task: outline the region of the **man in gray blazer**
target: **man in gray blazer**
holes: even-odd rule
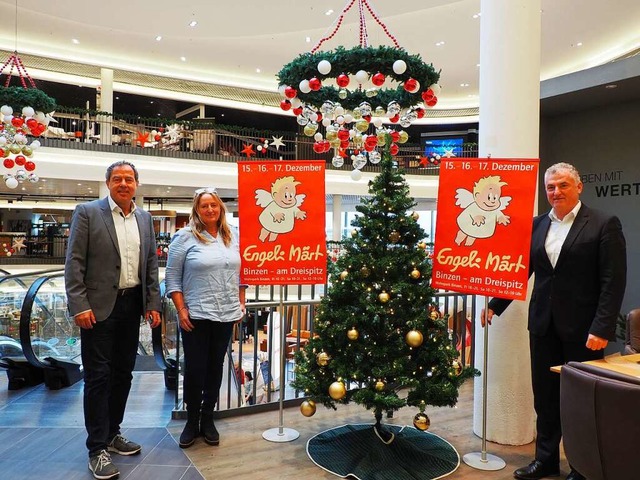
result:
[[[65,282],[69,310],[75,322],[81,329],[81,352],[84,371],[84,417],[88,435],[86,443],[89,453],[89,468],[97,479],[112,479],[120,474],[111,460],[109,451],[124,455],[139,454],[141,446],[123,437],[120,431],[131,383],[138,345],[141,316],[149,320],[153,329],[160,324],[160,302],[155,235],[150,214],[136,207],[133,200],[138,184],[138,173],[134,165],[125,161],[119,161],[108,167],[106,174],[109,196],[77,206],[72,218],[65,267]]]

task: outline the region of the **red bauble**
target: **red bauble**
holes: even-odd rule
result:
[[[400,117],[399,114],[397,114],[389,118],[390,122],[395,123],[397,123],[398,122]]]
[[[26,122],[26,124],[29,129],[29,130],[33,130],[38,124],[37,120],[36,120],[33,118],[29,118]]]
[[[372,83],[376,86],[382,86],[384,83],[386,79],[385,75],[379,72],[372,76]]]
[[[399,132],[394,130],[390,132],[390,136],[391,136],[393,142],[397,142],[399,140],[400,136]]]
[[[432,89],[429,88],[421,94],[422,98],[425,103],[427,103],[432,99],[436,96],[435,95]]]
[[[343,73],[344,74],[341,74],[337,77],[336,82],[339,87],[343,88],[347,87],[350,81],[349,76]]]
[[[6,158],[5,160],[4,158],[3,164],[6,169],[10,169],[14,167],[15,163],[13,159]]]
[[[347,149],[349,146],[350,140],[348,139],[344,140],[341,140],[340,145],[341,148],[343,149]]]
[[[158,142],[161,140],[161,135],[157,134],[156,136],[155,134],[154,140]]]
[[[437,101],[437,97],[433,97],[432,99],[426,102],[426,105],[430,107],[432,107],[436,105],[438,100]]]
[[[17,128],[19,128],[23,125],[24,121],[25,120],[21,117],[13,117],[11,121],[12,125]]]
[[[395,143],[390,146],[390,153],[395,156],[399,152],[399,148],[397,144],[396,145]]]
[[[370,115],[363,115],[363,117],[362,118],[368,122],[371,123],[372,116]]]
[[[371,143],[367,142],[365,142],[364,149],[368,152],[369,152],[373,151],[376,147],[376,145],[372,145]],[[377,145],[377,142],[376,143]]]
[[[21,166],[25,165],[26,159],[26,157],[22,155],[17,155],[15,158],[15,164],[19,166]]]
[[[290,86],[287,86],[284,91],[285,97],[289,99],[291,99],[297,96],[297,90],[294,88]]]
[[[350,138],[350,134],[349,130],[345,129],[340,129],[337,134],[338,138],[343,141],[346,140],[348,140]]]
[[[285,99],[280,102],[280,108],[285,111],[287,111],[291,109],[291,103],[290,101]]]
[[[321,87],[322,86],[321,82],[318,78],[314,77],[309,80],[309,87],[314,91],[318,91]]]
[[[323,140],[319,143],[322,143],[323,147],[323,152],[327,152],[331,150],[332,147],[331,146],[330,142],[326,140]]]
[[[321,123],[323,118],[322,113],[318,111],[319,112],[315,112],[317,113],[317,117],[316,121],[317,123]]]
[[[408,78],[404,83],[403,87],[405,91],[409,92],[413,92],[415,91],[417,87],[417,83],[415,79],[411,78]]]
[[[371,146],[375,148],[377,145],[377,138],[375,135],[371,135],[367,137],[365,141],[365,145]]]
[[[425,110],[421,108],[417,108],[415,111],[418,119],[420,119],[424,118],[425,112]]]
[[[314,142],[313,147],[314,152],[320,154],[320,153],[324,153],[324,146],[322,142]]]
[[[27,161],[24,166],[25,170],[27,171],[31,171],[35,170],[36,166],[34,162],[32,161]]]
[[[295,108],[291,111],[297,116],[299,115],[303,112],[303,108],[300,106]]]

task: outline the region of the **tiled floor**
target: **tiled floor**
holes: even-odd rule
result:
[[[93,479],[92,475],[87,466],[86,436],[82,412],[83,382],[57,391],[50,390],[43,384],[14,391],[7,390],[6,374],[0,370],[0,479],[5,480],[39,479],[56,480]],[[202,480],[202,476],[177,444],[166,428],[171,423],[171,411],[174,405],[173,392],[165,390],[162,372],[134,372],[134,379],[122,428],[122,434],[143,446],[141,455],[125,457],[113,453],[112,457],[121,472],[120,480]]]

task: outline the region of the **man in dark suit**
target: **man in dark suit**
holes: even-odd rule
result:
[[[534,405],[537,416],[537,431],[535,460],[527,466],[516,470],[513,477],[523,480],[532,480],[559,475],[559,447],[561,436],[560,413],[560,376],[549,368],[572,361],[584,361],[602,358],[609,340],[615,340],[616,321],[621,307],[626,285],[626,246],[619,218],[583,205],[579,198],[583,188],[578,171],[571,164],[559,163],[548,168],[544,176],[546,195],[553,210],[534,219],[530,255],[530,273],[536,274],[529,306],[528,327],[530,338],[530,348]],[[489,303],[487,318],[489,322],[494,314],[500,315],[511,301],[494,298]],[[580,473],[572,469],[566,480],[584,480]],[[484,310],[481,316],[484,324],[485,315]]]
[[[65,267],[65,282],[69,310],[75,322],[81,329],[81,353],[84,370],[84,417],[88,435],[86,443],[89,453],[89,468],[96,479],[112,479],[120,474],[111,460],[109,451],[124,455],[139,454],[141,446],[121,436],[120,428],[130,388],[137,351],[141,318],[143,313],[155,329],[160,323],[160,302],[155,235],[150,214],[136,207],[133,200],[138,184],[138,172],[133,164],[122,160],[109,166],[105,175],[110,196],[77,206],[72,218]]]

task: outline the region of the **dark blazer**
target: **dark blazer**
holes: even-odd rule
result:
[[[116,233],[108,198],[104,198],[79,205],[75,209],[72,219],[65,263],[65,284],[68,300],[68,307],[71,315],[92,309],[97,321],[105,320],[113,310],[116,301],[120,274],[121,263]],[[158,264],[154,229],[151,214],[136,207],[135,213],[140,235],[140,276],[143,294],[143,309],[141,315],[147,310],[160,311],[160,301],[158,275]]]
[[[547,213],[534,218],[530,256],[530,272],[535,274],[534,286],[529,305],[528,329],[532,334],[544,336],[552,321],[560,338],[564,341],[586,342],[589,333],[610,340],[615,340],[616,323],[624,296],[626,281],[626,245],[619,219],[604,212],[589,208],[583,203],[563,245],[555,269],[550,263],[545,248],[545,241],[551,222]],[[511,302],[503,299],[492,299],[488,306],[499,316]]]

